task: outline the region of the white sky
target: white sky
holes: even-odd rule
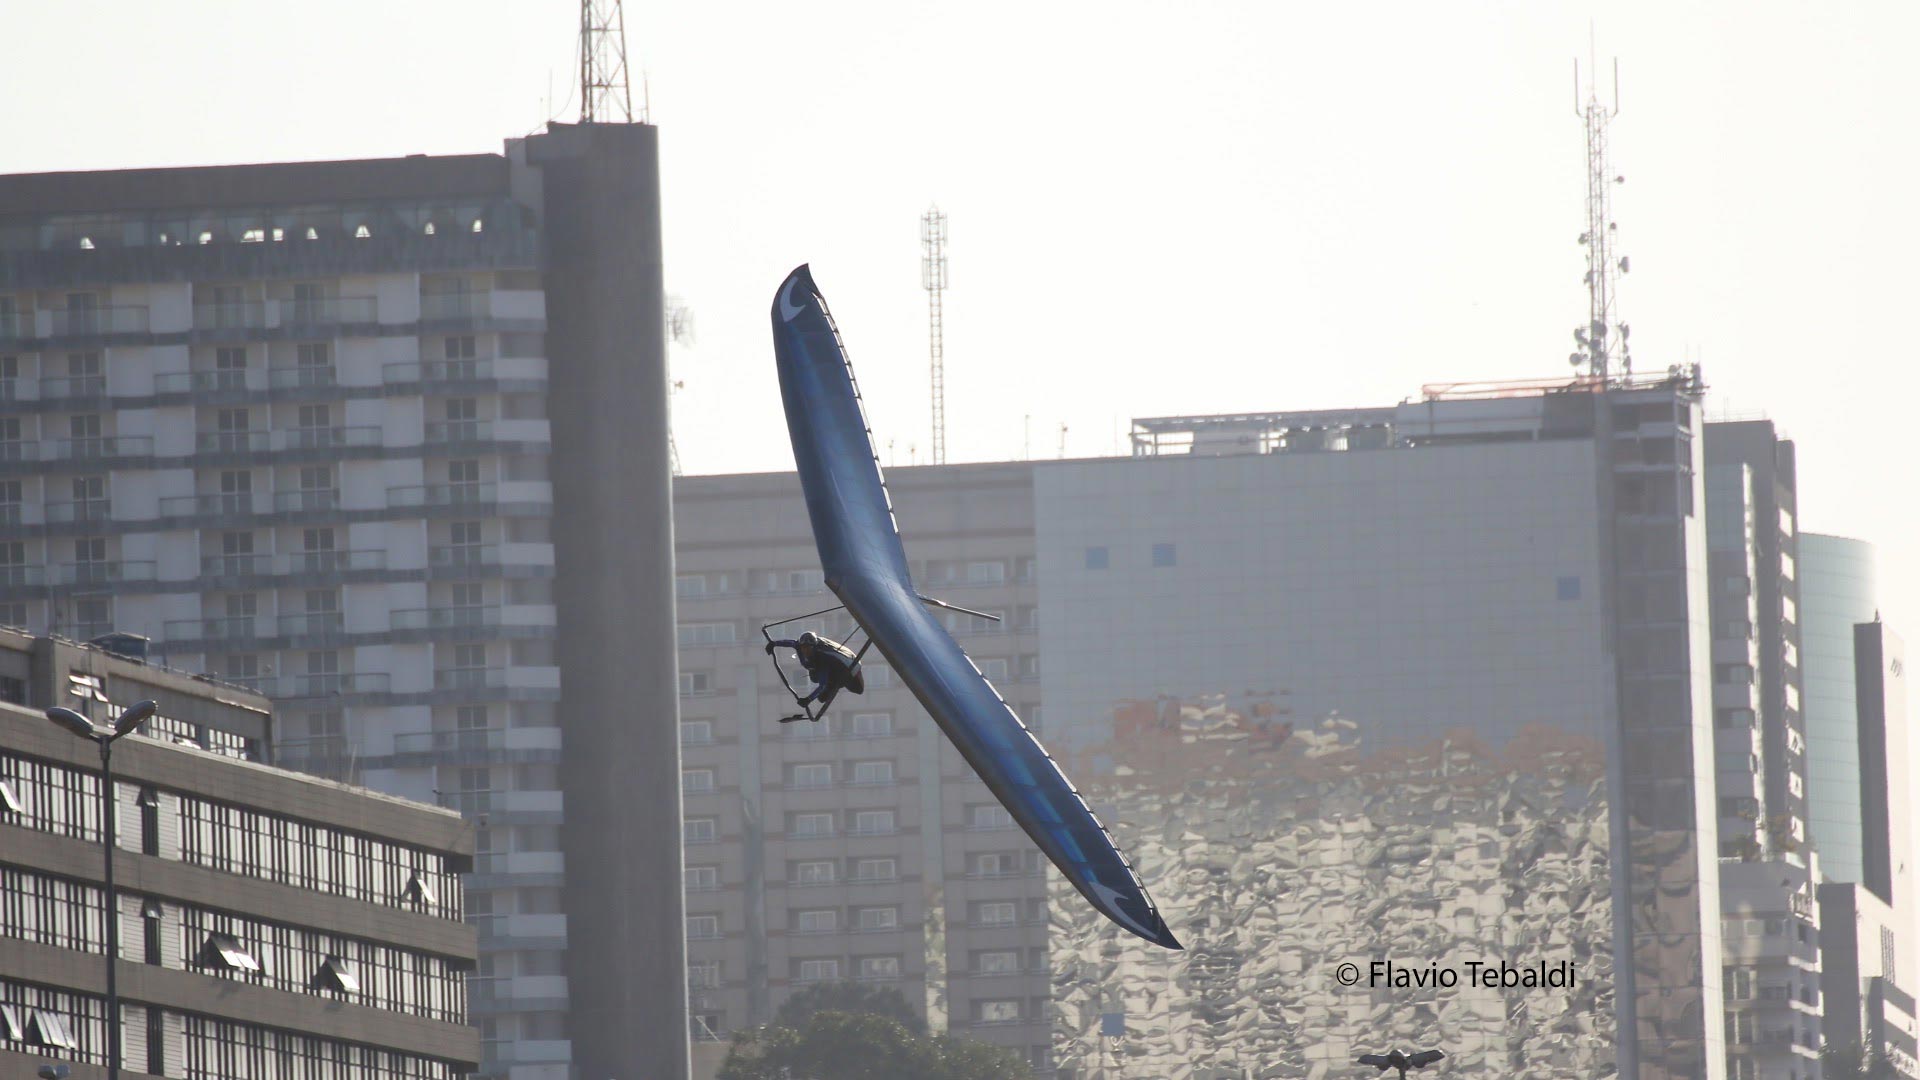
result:
[[[1621,297],[1642,371],[1700,359],[1712,388],[1709,411],[1765,412],[1799,442],[1803,526],[1878,542],[1891,614],[1920,641],[1914,467],[1917,206],[1920,6],[1907,3],[1323,3],[700,2],[627,2],[630,61],[648,74],[653,120],[662,127],[667,283],[695,312],[697,341],[676,353],[676,435],[689,473],[790,468],[766,321],[772,291],[790,266],[809,260],[847,335],[883,448],[903,465],[927,446],[926,298],[919,285],[918,215],[935,200],[951,217],[947,350],[949,460],[1019,458],[1030,415],[1033,454],[1085,456],[1114,451],[1134,415],[1393,404],[1430,382],[1561,375],[1584,311],[1582,132],[1572,112],[1572,62],[1597,24],[1601,62],[1620,56],[1622,112],[1613,129],[1620,250],[1633,260]],[[504,139],[577,114],[574,0],[338,0],[322,5],[229,0],[25,0],[0,9],[7,49],[0,173],[498,151]]]

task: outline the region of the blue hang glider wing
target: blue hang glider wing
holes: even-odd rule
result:
[[[1170,949],[1180,948],[1132,869],[1069,780],[920,599],[914,588],[858,391],[836,327],[806,266],[801,266],[780,286],[771,311],[776,358],[793,448],[827,584],[973,768],[1041,850],[1094,907],[1132,933]]]

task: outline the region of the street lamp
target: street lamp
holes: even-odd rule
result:
[[[144,700],[121,712],[110,727],[100,727],[76,711],[61,706],[46,709],[47,718],[77,736],[95,742],[99,747],[103,773],[101,793],[103,847],[105,852],[105,895],[103,916],[106,932],[107,978],[106,982],[107,1072],[107,1080],[119,1080],[121,1056],[121,1031],[116,972],[119,950],[119,931],[113,855],[117,837],[114,783],[111,768],[111,748],[114,741],[137,730],[156,714],[158,707],[154,700]]]

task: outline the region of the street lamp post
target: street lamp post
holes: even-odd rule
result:
[[[106,933],[106,984],[107,1080],[119,1080],[121,1059],[121,1030],[117,989],[117,966],[119,950],[119,927],[114,875],[114,853],[117,837],[114,783],[111,768],[111,746],[116,740],[137,730],[157,712],[157,702],[145,700],[121,712],[109,727],[101,727],[74,710],[58,706],[46,710],[47,718],[77,736],[96,743],[100,752],[103,774],[101,789],[102,832],[105,855],[103,917]]]

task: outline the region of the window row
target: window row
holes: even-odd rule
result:
[[[460,919],[458,881],[441,856],[405,846],[248,809],[183,796],[179,798],[181,860],[196,865],[386,906],[424,910],[445,918]]]
[[[461,1023],[465,1016],[465,974],[447,959],[353,938],[188,907],[181,913],[182,955],[195,967],[214,975],[296,993],[319,993],[378,1009],[449,1022]]]
[[[105,1000],[40,986],[0,979],[0,1047],[23,1053],[39,1052],[60,1060],[105,1064],[106,1055]]]
[[[469,1075],[450,1062],[360,1045],[330,1041],[257,1026],[225,1022],[189,1015],[184,1022],[187,1080],[456,1080]]]

